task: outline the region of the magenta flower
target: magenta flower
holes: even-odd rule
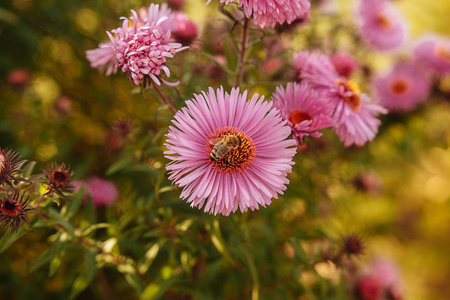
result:
[[[346,53],[338,53],[331,55],[330,59],[334,65],[336,70],[340,76],[346,77],[348,78],[359,66],[355,59],[353,57]]]
[[[412,111],[418,104],[426,99],[430,92],[431,86],[431,82],[429,77],[418,65],[411,63],[399,63],[392,68],[389,72],[374,79],[372,83],[375,94],[380,104],[392,111]]]
[[[427,66],[431,69],[437,73],[441,75],[450,74],[450,39],[440,36],[425,36],[419,40],[415,47],[414,52],[415,58],[420,62]]]
[[[293,62],[294,68],[296,72],[297,79],[300,79],[300,75],[302,70],[310,56],[313,55],[313,54],[308,51],[300,51],[293,54]]]
[[[257,93],[247,102],[247,90],[240,94],[238,89],[232,88],[230,95],[220,88],[216,92],[210,87],[208,93],[204,92],[200,95],[194,95],[194,99],[186,101],[186,107],[176,113],[165,144],[168,150],[164,152],[167,158],[172,161],[165,167],[169,172],[169,178],[175,184],[183,188],[181,195],[192,207],[204,208],[204,212],[228,215],[239,208],[241,212],[258,209],[270,204],[272,198],[278,198],[278,194],[282,194],[290,180],[286,178],[294,163],[292,159],[296,152],[295,141],[288,138],[291,131],[288,125],[282,119],[277,109],[272,108],[273,102],[266,102]],[[226,146],[221,143],[229,138],[233,138],[240,142]],[[216,155],[220,151],[221,158],[213,158],[211,152]]]
[[[159,86],[161,81],[166,84],[173,85],[179,84],[177,82],[172,84],[161,78],[161,70],[168,77],[170,77],[170,69],[165,65],[167,58],[173,58],[176,52],[187,49],[180,44],[172,41],[171,33],[169,28],[171,24],[165,24],[170,16],[171,11],[167,8],[167,4],[162,5],[160,10],[159,5],[151,4],[148,9],[140,10],[139,14],[132,10],[132,16],[129,18],[122,18],[123,22],[122,26],[107,33],[110,39],[110,42],[100,44],[99,48],[86,51],[86,55],[92,66],[109,75],[119,69],[129,74],[130,79],[135,85],[139,85],[146,78],[150,79]]]
[[[407,36],[407,27],[406,22],[402,14],[390,3],[388,3],[384,0],[360,0],[358,4],[358,10],[359,16],[358,23],[358,27],[361,37],[367,44],[367,45],[375,50],[383,51],[391,50],[397,48],[403,44]]]
[[[114,183],[96,176],[93,176],[84,181],[82,180],[74,180],[72,183],[74,187],[73,192],[79,190],[83,184],[86,186],[85,197],[88,195],[90,196],[94,206],[98,207],[105,206],[109,206],[117,200],[118,196],[118,191]]]
[[[321,99],[319,95],[305,84],[291,83],[287,83],[286,90],[281,86],[277,86],[275,93],[271,96],[274,102],[274,106],[280,110],[281,116],[283,119],[287,121],[292,130],[292,135],[296,141],[304,136],[310,136],[316,138],[318,138],[323,135],[318,130],[328,127],[332,127],[333,123],[331,116],[333,112],[333,107]]]
[[[302,70],[301,78],[319,92],[334,107],[333,120],[335,123],[333,128],[345,146],[349,146],[353,144],[360,146],[364,145],[368,141],[373,140],[381,123],[376,117],[379,114],[387,113],[386,109],[379,105],[372,103],[369,97],[365,94],[361,92],[359,86],[352,81],[339,75],[330,58],[320,53],[312,53]]]
[[[253,17],[255,24],[261,27],[275,27],[276,23],[281,24],[285,22],[289,24],[298,19],[302,19],[309,14],[310,6],[309,0],[276,0],[278,1],[270,0],[220,0],[221,3],[225,2],[227,4],[234,2],[238,3],[239,6],[242,7],[247,18]]]

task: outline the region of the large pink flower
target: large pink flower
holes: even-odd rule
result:
[[[410,62],[408,63],[400,63],[396,65],[386,74],[378,76],[374,79],[372,84],[374,89],[375,94],[380,104],[392,111],[396,110],[401,111],[409,111],[414,109],[417,105],[419,103],[425,100],[430,93],[431,83],[429,76],[416,64]]]
[[[272,199],[283,193],[289,181],[286,177],[291,170],[296,149],[291,147],[295,145],[295,141],[287,138],[292,131],[279,114],[279,110],[272,108],[273,102],[266,102],[257,93],[247,102],[247,90],[240,94],[238,89],[232,89],[230,95],[221,88],[216,90],[210,87],[208,93],[204,92],[200,95],[194,95],[194,99],[186,101],[186,107],[175,114],[173,124],[168,130],[165,155],[171,161],[166,167],[174,184],[184,188],[180,196],[194,207],[204,207],[205,212],[228,215],[239,208],[241,212],[258,209],[270,204]],[[231,135],[238,136],[241,142],[238,147],[228,152],[220,159],[211,160],[210,155],[217,144],[211,144],[212,139],[223,139]]]
[[[360,0],[358,4],[358,27],[361,37],[369,46],[375,50],[384,51],[391,50],[399,47],[405,42],[407,35],[407,27],[406,22],[403,16],[392,4],[387,2],[384,0]]]
[[[165,73],[167,77],[170,77],[170,69],[165,65],[166,59],[174,57],[175,53],[187,49],[180,44],[172,41],[170,29],[171,24],[166,24],[172,12],[167,8],[167,4],[162,5],[160,10],[159,5],[151,4],[148,9],[141,9],[138,14],[133,9],[131,18],[122,18],[123,22],[122,26],[107,33],[110,39],[110,42],[100,44],[99,48],[86,51],[87,57],[93,67],[109,75],[119,69],[129,74],[131,80],[135,85],[139,85],[146,76],[160,86],[160,80],[167,84],[170,84],[161,78],[161,70]]]
[[[414,54],[417,60],[430,68],[434,71],[441,75],[450,74],[450,39],[440,36],[433,36],[429,35],[421,38],[417,43],[414,50]]]
[[[360,146],[364,145],[368,141],[373,140],[381,123],[376,117],[379,114],[387,113],[386,109],[379,105],[371,102],[370,98],[365,94],[361,92],[359,86],[354,82],[346,78],[339,75],[330,58],[323,54],[319,53],[312,53],[302,69],[301,78],[319,92],[327,99],[334,108],[333,119],[335,123],[334,130],[346,147],[354,144]]]
[[[253,17],[255,24],[261,27],[274,27],[277,23],[282,24],[285,22],[289,24],[298,19],[302,19],[309,14],[310,4],[309,0],[220,0],[221,3],[225,2],[227,4],[234,2],[238,3],[242,7],[247,18]]]
[[[323,135],[318,130],[328,127],[332,127],[333,123],[331,116],[333,112],[333,107],[327,102],[322,100],[319,94],[309,88],[306,84],[288,83],[285,90],[282,85],[277,87],[275,93],[271,96],[274,102],[274,106],[280,110],[281,115],[284,120],[287,120],[292,130],[293,136],[296,140],[305,136],[310,136],[316,138],[318,138]]]

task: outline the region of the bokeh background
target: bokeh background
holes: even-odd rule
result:
[[[339,240],[342,235],[355,232],[365,240],[366,252],[356,263],[363,267],[376,257],[384,257],[396,263],[401,273],[404,298],[413,300],[450,299],[450,78],[440,80],[441,89],[412,113],[383,116],[379,134],[374,141],[361,148],[344,148],[330,131],[325,131],[323,139],[314,142],[296,156],[296,164],[287,193],[268,208],[227,218],[206,216],[179,200],[165,177],[163,151],[164,136],[171,121],[170,111],[162,108],[151,90],[143,100],[140,89],[121,74],[106,77],[90,67],[84,53],[107,39],[105,31],[118,27],[119,16],[129,16],[129,10],[149,5],[147,1],[129,0],[68,1],[46,0],[6,0],[0,6],[0,148],[16,149],[26,160],[37,161],[36,172],[52,161],[68,163],[80,179],[94,174],[115,182],[119,190],[119,200],[112,206],[96,212],[98,222],[121,223],[126,215],[136,217],[135,232],[107,233],[119,240],[120,253],[138,258],[159,240],[157,260],[140,290],[172,300],[194,295],[195,299],[248,299],[257,288],[261,299],[292,299],[303,291],[286,287],[290,280],[299,280],[304,286],[304,299],[351,299],[351,293],[342,282],[340,270],[328,264],[317,264],[311,268],[303,268],[287,281],[283,267],[296,263],[308,265],[306,261],[292,259],[292,238],[299,244],[308,258],[317,256],[317,247]],[[49,276],[48,266],[30,267],[48,248],[53,231],[33,229],[0,255],[0,298],[11,299],[67,299],[76,277],[77,261],[85,259],[78,247],[67,248],[57,271]],[[182,53],[168,63],[174,78],[181,80],[178,92],[168,86],[161,89],[179,103],[210,86],[232,87],[224,73],[210,62],[208,56],[201,54],[201,48],[213,53],[212,40],[224,17],[217,12],[217,2],[206,6],[202,0],[187,0],[183,10],[198,24],[199,37],[189,51],[197,55]],[[337,11],[337,16],[321,16],[317,0],[309,23],[295,30],[293,38],[280,38],[288,54],[280,58],[288,62],[293,51],[307,47],[311,35],[324,46],[337,44],[352,51],[352,44],[347,32],[333,35],[335,23],[351,24],[353,16],[353,1],[330,1],[327,8]],[[450,36],[450,1],[398,0],[394,2],[408,19],[411,40],[430,32]],[[121,275],[128,273],[105,266],[78,298],[109,298],[108,289],[116,299],[135,299],[140,294]],[[246,83],[244,87],[269,97],[278,83],[288,81],[293,73],[287,62],[277,76],[278,81]],[[133,137],[124,142],[111,132],[112,124],[122,117],[132,118],[135,129]],[[393,60],[393,54],[359,54],[376,70],[384,70]],[[167,266],[183,265],[183,252],[189,278],[165,276]],[[155,203],[154,210],[140,220],[139,209],[143,211],[151,197]],[[214,232],[217,220],[222,225],[224,249]],[[159,279],[168,284],[159,284],[157,293],[144,288]],[[260,48],[254,52],[263,64],[265,52]],[[148,225],[152,219],[159,219],[159,225]],[[192,289],[172,289],[176,285]],[[241,275],[249,282],[238,282]],[[109,288],[102,289],[107,280]]]

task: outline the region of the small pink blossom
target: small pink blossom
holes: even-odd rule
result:
[[[291,132],[289,126],[282,119],[277,109],[273,108],[273,104],[256,94],[248,100],[246,90],[241,94],[238,89],[232,89],[230,93],[225,93],[222,87],[216,90],[209,88],[208,92],[204,92],[200,95],[194,95],[194,99],[186,101],[186,106],[175,114],[173,122],[174,126],[170,126],[165,145],[168,150],[164,152],[166,158],[171,161],[165,166],[169,173],[169,179],[178,186],[182,187],[181,198],[186,200],[193,207],[204,208],[204,212],[227,215],[237,211],[245,212],[249,209],[254,210],[268,205],[284,191],[289,181],[286,177],[291,171],[296,150],[294,140],[288,138]],[[212,158],[211,153],[219,141],[231,135],[240,139],[239,146],[226,152],[219,158]]]
[[[331,116],[333,112],[333,107],[326,102],[322,100],[320,96],[314,91],[309,88],[306,84],[288,83],[285,90],[282,86],[277,86],[275,93],[271,96],[274,102],[274,106],[279,109],[283,119],[287,121],[292,130],[292,135],[296,141],[306,136],[310,136],[318,139],[323,134],[318,131],[327,127],[331,127],[333,123]]]
[[[421,37],[421,39],[416,43],[414,50],[414,54],[417,61],[425,65],[438,74],[443,75],[450,74],[450,39],[442,36],[432,35]]]
[[[332,61],[334,65],[336,70],[340,76],[346,77],[348,78],[359,66],[357,62],[353,57],[346,53],[338,53],[331,55],[331,61]]]
[[[389,71],[386,74],[375,77],[372,83],[375,94],[380,104],[392,111],[411,111],[421,102],[427,99],[430,92],[431,86],[431,81],[427,73],[422,70],[417,64],[409,62],[407,63],[400,63],[396,65]]]
[[[91,197],[94,206],[98,207],[105,206],[109,206],[117,200],[118,196],[118,192],[116,186],[110,181],[100,178],[96,176],[93,176],[84,181],[82,180],[75,180],[71,182],[74,187],[74,192],[80,189],[83,184],[86,186],[85,197],[88,195]]]
[[[170,28],[171,24],[166,22],[172,14],[166,3],[160,6],[152,3],[147,9],[141,9],[138,14],[133,9],[131,18],[122,18],[123,22],[122,26],[107,33],[111,41],[100,44],[99,48],[86,51],[86,55],[92,66],[109,75],[115,72],[120,68],[124,72],[128,73],[131,81],[136,85],[140,85],[144,78],[148,78],[160,86],[160,80],[166,84],[170,84],[161,77],[161,71],[170,78],[170,69],[165,65],[167,58],[173,58],[176,53],[187,48],[178,43],[174,43],[171,35]]]
[[[353,81],[339,75],[330,58],[323,54],[318,53],[310,53],[306,63],[303,68],[301,74],[301,79],[308,83],[311,87],[319,92],[334,108],[334,112],[332,117],[334,122],[334,130],[346,147],[354,144],[362,147],[368,141],[372,141],[376,134],[381,123],[376,117],[380,114],[384,114],[388,111],[381,106],[372,102],[368,96],[360,91],[359,86]]]
[[[170,23],[173,24],[171,29],[171,33],[176,41],[184,45],[190,45],[194,41],[197,36],[198,31],[196,25],[193,21],[189,19],[185,13],[179,12],[175,12],[171,14]]]
[[[255,24],[261,27],[275,27],[276,24],[291,23],[298,19],[304,18],[308,15],[310,8],[310,4],[309,0],[220,0],[220,3],[230,4],[228,3],[236,2],[241,7],[242,7],[247,18],[253,17]]]
[[[392,50],[402,45],[405,41],[407,37],[407,28],[406,21],[401,13],[390,3],[385,0],[359,0],[357,9],[358,13],[358,29],[362,39],[367,43],[367,45],[375,50],[382,51]]]

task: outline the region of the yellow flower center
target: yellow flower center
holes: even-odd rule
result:
[[[208,136],[205,146],[207,151],[208,156],[206,159],[212,164],[214,169],[219,172],[228,174],[233,172],[238,173],[249,168],[256,154],[256,148],[251,138],[242,131],[232,127],[226,127],[216,130]],[[232,135],[240,137],[241,143],[237,148],[233,149],[225,144],[224,142],[227,136],[232,136]],[[212,150],[216,153],[219,159],[212,161],[210,161],[210,157]],[[211,144],[211,140],[216,141],[215,144]]]
[[[381,28],[385,30],[388,30],[392,27],[391,22],[385,15],[381,14],[382,15],[377,16],[376,21],[377,23]]]
[[[360,97],[361,93],[359,86],[354,82],[351,80],[344,80],[346,79],[339,78],[336,82],[337,85],[340,90],[341,85],[343,87],[346,95],[342,97],[344,100],[350,108],[356,112],[358,111],[361,105]]]

